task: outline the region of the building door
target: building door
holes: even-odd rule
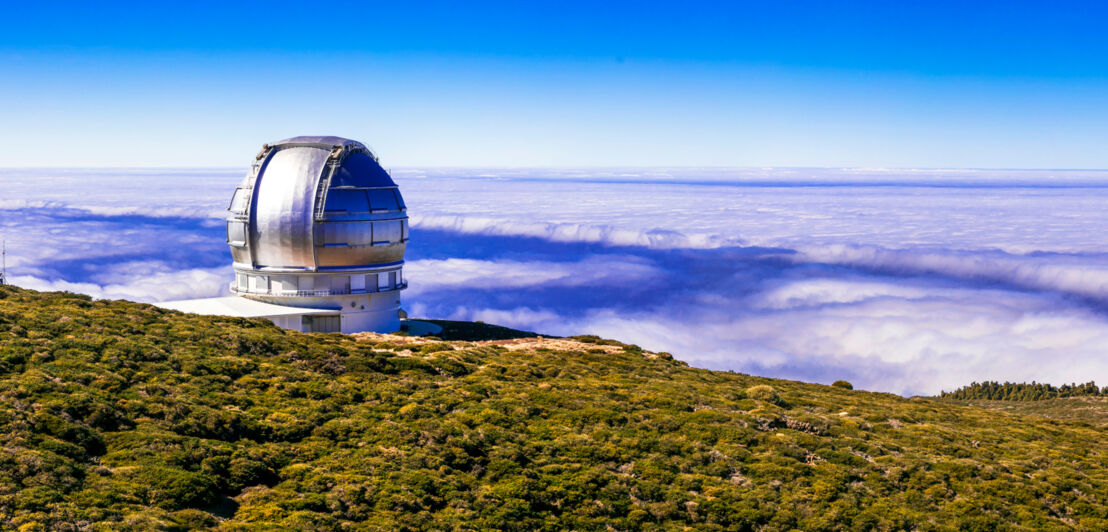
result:
[[[302,316],[302,332],[318,332],[322,333],[341,332],[341,316],[337,315],[335,316]]]

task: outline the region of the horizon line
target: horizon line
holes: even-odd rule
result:
[[[921,166],[905,167],[877,166],[824,166],[802,165],[798,166],[782,165],[585,165],[571,166],[537,165],[394,165],[388,169],[459,169],[478,170],[511,169],[576,170],[601,169],[702,169],[783,170],[803,169],[873,171],[1046,171],[1069,172],[1108,172],[1108,168],[1001,167],[925,167]],[[176,165],[141,166],[101,165],[76,165],[54,166],[41,165],[29,166],[25,165],[13,166],[0,165],[0,170],[147,170],[166,169],[221,170],[239,169],[250,166],[246,165],[208,165],[198,166]]]

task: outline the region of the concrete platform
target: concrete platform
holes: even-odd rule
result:
[[[153,304],[161,308],[196,314],[227,316],[247,318],[272,318],[309,315],[314,316],[336,316],[340,315],[340,310],[293,307],[272,304],[236,296],[160,302]]]

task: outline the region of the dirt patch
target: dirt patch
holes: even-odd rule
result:
[[[547,349],[557,351],[588,351],[610,353],[616,353],[624,351],[621,346],[593,344],[565,338],[546,338],[535,337],[463,342],[446,342],[459,347],[501,346],[511,351],[534,351],[540,349]],[[402,336],[369,332],[352,334],[358,341],[381,342],[399,346],[409,346],[414,349],[424,344],[437,343],[442,343],[442,340],[417,337]],[[643,352],[646,357],[653,357],[653,353]]]
[[[534,350],[542,348],[561,351],[584,350],[601,350],[607,353],[621,352],[623,348],[616,346],[592,344],[569,339],[536,337],[534,338],[522,338],[503,340],[496,340],[481,342],[473,342],[477,345],[499,345],[513,351],[518,350]]]

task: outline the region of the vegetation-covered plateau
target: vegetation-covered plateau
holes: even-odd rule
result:
[[[1108,530],[1108,471],[1103,423],[1048,417],[1052,412],[1010,413],[945,399],[912,398],[827,386],[691,368],[669,355],[594,337],[545,339],[480,324],[452,324],[441,339],[380,335],[304,334],[284,331],[264,321],[185,315],[132,303],[0,286],[0,529],[31,530],[272,530],[658,530]]]

